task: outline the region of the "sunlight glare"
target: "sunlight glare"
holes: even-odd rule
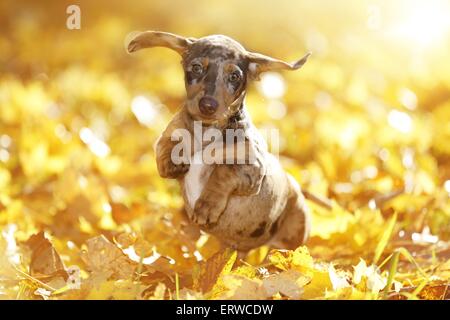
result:
[[[401,103],[404,107],[410,110],[415,110],[417,107],[418,101],[417,97],[415,93],[409,89],[405,88],[402,88],[399,92],[398,96]]]
[[[133,113],[136,117],[139,122],[143,125],[149,127],[153,124],[155,119],[158,114],[158,111],[154,103],[144,96],[136,96],[132,101],[131,108]]]
[[[395,110],[393,110],[389,112],[388,117],[388,122],[390,126],[396,129],[401,132],[406,133],[407,133],[411,132],[413,125],[413,123],[411,117],[406,113]]]
[[[444,187],[446,191],[450,194],[450,180],[446,180],[444,184]]]
[[[271,100],[273,101],[270,101],[267,107],[267,112],[270,117],[276,120],[279,120],[285,117],[287,112],[286,107],[281,101],[275,100]]]
[[[0,136],[0,146],[4,148],[9,148],[11,144],[12,140],[11,137],[5,134],[4,134]]]
[[[285,93],[286,88],[285,87],[285,82],[283,78],[280,74],[273,72],[267,72],[261,76],[261,81],[259,84],[259,88],[261,92],[265,97],[275,99],[281,98]]]
[[[0,161],[5,162],[5,163],[9,160],[10,156],[9,152],[5,149],[0,149]]]
[[[91,129],[85,127],[80,130],[80,131],[79,135],[81,140],[88,146],[92,153],[101,158],[103,158],[109,155],[110,151],[111,151],[108,145],[100,139],[93,133]]]
[[[426,1],[415,0],[417,1],[409,1],[405,2],[405,9],[402,17],[399,18],[398,23],[394,28],[394,34],[398,37],[402,38],[422,47],[426,47],[439,42],[444,39],[450,28],[450,21],[449,17],[450,7],[445,1],[438,0]]]

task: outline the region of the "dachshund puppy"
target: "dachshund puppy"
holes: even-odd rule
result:
[[[166,32],[146,31],[135,36],[128,45],[129,53],[152,47],[166,47],[177,51],[182,57],[187,98],[182,108],[174,117],[158,140],[156,146],[157,167],[162,178],[179,179],[188,217],[202,229],[216,236],[226,245],[241,251],[246,251],[267,243],[275,247],[292,249],[306,242],[310,228],[310,218],[304,197],[297,182],[283,170],[277,158],[269,153],[266,142],[254,126],[246,110],[244,101],[248,80],[259,79],[261,72],[299,69],[307,60],[309,53],[295,63],[289,63],[260,54],[247,51],[242,45],[230,38],[222,35],[214,35],[197,39],[184,37]],[[215,161],[195,161],[207,152]],[[198,138],[198,129],[206,132]],[[204,139],[207,134],[210,138]]]

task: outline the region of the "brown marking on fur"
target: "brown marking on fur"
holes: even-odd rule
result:
[[[278,221],[275,221],[272,225],[269,231],[270,235],[272,236],[277,232],[278,228]]]
[[[251,237],[255,238],[259,237],[264,234],[267,223],[268,222],[262,221],[258,226],[250,235]]]
[[[204,87],[205,87],[204,91],[205,95],[212,96],[214,96],[216,89],[216,79],[218,75],[219,69],[218,71],[219,67],[220,66],[215,63],[210,63],[212,64],[209,64],[205,79],[204,80]]]

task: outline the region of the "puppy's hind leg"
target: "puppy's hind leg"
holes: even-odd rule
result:
[[[299,246],[306,243],[310,233],[311,223],[309,208],[307,207],[305,199],[298,184],[291,175],[287,176],[290,186],[290,193],[287,205],[285,210],[280,218],[278,228],[270,243],[273,247],[283,249],[295,249]]]

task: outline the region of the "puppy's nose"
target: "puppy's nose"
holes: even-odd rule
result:
[[[202,114],[203,113],[205,115],[211,115],[215,113],[217,111],[219,103],[218,105],[218,103],[214,98],[205,96],[200,99],[198,105],[199,103],[199,108]]]

